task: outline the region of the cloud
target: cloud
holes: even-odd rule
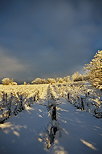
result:
[[[8,50],[1,47],[0,48],[0,77],[6,77],[10,76],[11,78],[11,75],[14,75],[14,78],[19,73],[21,73],[27,70],[28,68],[28,66],[24,64],[18,59],[9,54]]]
[[[5,67],[3,61],[1,66],[5,68],[5,72],[13,72],[12,70],[16,71],[16,74],[18,78],[24,77],[24,81],[29,78],[31,80],[32,78],[46,76],[62,75],[71,74],[75,71],[80,71],[85,63],[89,63],[89,62],[93,57],[95,53],[98,49],[101,49],[102,43],[101,31],[102,23],[101,17],[102,11],[101,7],[102,1],[92,0],[94,1],[88,0],[56,0],[42,1],[36,2],[32,0],[28,1],[17,1],[12,3],[12,5],[7,5],[0,15],[2,22],[0,26],[0,43],[4,48],[8,48],[9,50],[5,56],[3,52],[2,54],[7,58],[4,61],[8,63],[8,68]],[[12,65],[10,68],[9,66]]]

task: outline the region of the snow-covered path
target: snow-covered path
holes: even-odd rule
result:
[[[40,154],[40,153],[44,154],[48,153],[63,154],[101,154],[102,148],[102,119],[98,119],[91,115],[90,113],[83,111],[78,110],[65,100],[61,99],[60,101],[59,99],[59,106],[58,104],[56,108],[57,114],[57,118],[56,125],[54,120],[52,122],[51,118],[48,113],[48,108],[46,107],[47,102],[44,102],[45,106],[43,105],[35,104],[33,105],[31,110],[27,111],[23,111],[16,116],[11,118],[7,120],[5,124],[1,124],[0,127],[1,127],[0,132],[0,154],[22,154],[20,153],[29,154]],[[56,132],[52,134],[51,133],[51,129],[54,124],[57,128]],[[49,140],[53,142],[51,144],[49,147]]]

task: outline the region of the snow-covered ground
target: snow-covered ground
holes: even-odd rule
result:
[[[56,115],[57,119],[56,120],[52,120],[50,112],[50,109],[48,109],[48,102],[44,102],[43,106],[42,104],[41,106],[42,102],[38,104],[34,104],[26,110],[25,110],[21,112],[16,116],[9,119],[3,124],[0,125],[0,153],[3,154],[19,154],[23,153],[27,154],[40,153],[46,154],[44,153],[61,154],[79,154],[77,153],[84,154],[101,154],[102,148],[102,119],[98,119],[91,115],[87,112],[76,109],[76,108],[64,99],[61,99],[57,101],[56,110]],[[55,132],[54,134],[51,130],[53,128],[55,127],[57,128]]]
[[[102,92],[97,90],[93,88],[90,84],[81,82],[82,83],[75,83],[71,85],[47,85],[39,87],[35,89],[31,88],[31,93],[30,88],[26,87],[27,88],[22,87],[25,91],[21,90],[19,94],[17,90],[14,96],[14,91],[9,93],[9,96],[7,92],[1,94],[1,102],[0,100],[1,113],[5,113],[1,118],[0,131],[0,153],[3,154],[19,154],[23,153],[27,154],[40,153],[47,154],[45,153],[58,154],[101,154],[102,148],[102,143],[101,145],[102,137],[102,121],[101,117],[102,107],[101,94]],[[2,121],[3,117],[6,120]],[[29,89],[28,91],[25,90],[26,88]]]

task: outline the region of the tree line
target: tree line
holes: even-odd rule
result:
[[[34,84],[47,84],[62,83],[69,83],[73,81],[75,82],[76,81],[81,81],[89,79],[88,78],[88,76],[80,74],[81,73],[75,72],[72,76],[68,76],[64,77],[60,78],[62,77],[52,78],[46,78],[48,79],[40,78],[36,78],[32,81],[30,82],[32,83],[28,83],[24,82],[23,84],[25,85]],[[5,85],[17,85],[17,81],[16,83],[13,79],[9,78],[3,78],[2,80],[2,84]]]

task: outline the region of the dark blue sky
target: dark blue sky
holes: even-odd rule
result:
[[[102,49],[102,0],[39,0],[0,0],[0,78],[7,77],[12,77],[17,80],[26,81],[30,81],[37,77],[49,77],[64,76],[69,75],[76,71],[81,71],[84,64],[89,62],[93,57],[97,50]]]

